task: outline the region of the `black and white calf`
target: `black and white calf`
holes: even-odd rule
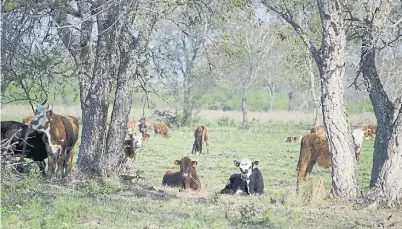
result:
[[[259,169],[253,167],[259,164],[257,160],[253,162],[249,159],[244,159],[240,161],[235,160],[233,161],[234,165],[240,169],[240,174],[233,174],[229,179],[225,187],[221,192],[223,194],[241,194],[243,193],[251,195],[252,194],[264,194],[264,186],[263,177]]]

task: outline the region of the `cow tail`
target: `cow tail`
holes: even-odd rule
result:
[[[302,152],[305,145],[304,136],[301,140],[300,149],[299,158],[296,170],[298,172],[300,168],[300,164],[302,160],[302,158],[303,152]]]

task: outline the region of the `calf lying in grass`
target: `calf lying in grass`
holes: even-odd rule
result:
[[[200,190],[201,186],[201,184],[195,168],[194,166],[198,163],[196,161],[192,161],[191,159],[187,157],[183,157],[181,160],[177,160],[174,162],[176,165],[180,165],[180,172],[177,172],[167,171],[163,177],[162,181],[162,185],[165,185],[175,187],[181,187],[185,189],[186,190]]]
[[[233,164],[240,169],[240,174],[233,174],[229,179],[224,189],[219,193],[224,194],[241,194],[243,193],[251,195],[252,194],[264,194],[264,185],[263,178],[262,174],[258,168],[254,168],[254,166],[258,165],[258,161],[253,162],[249,159],[244,159],[240,161],[234,160]]]

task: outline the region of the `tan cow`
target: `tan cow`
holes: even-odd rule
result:
[[[155,137],[158,133],[159,134],[165,137],[166,138],[170,137],[168,136],[169,128],[167,125],[160,123],[153,122],[154,135]]]
[[[195,130],[194,133],[194,137],[195,139],[192,150],[191,154],[196,154],[198,151],[200,155],[202,152],[202,148],[204,140],[205,141],[207,152],[208,154],[208,131],[206,127],[202,126],[198,126]]]
[[[297,167],[297,183],[296,190],[298,193],[299,187],[299,183],[302,179],[308,181],[314,165],[317,164],[326,168],[330,168],[332,163],[331,161],[331,157],[329,153],[329,148],[328,143],[328,139],[318,134],[313,133],[313,134],[310,133],[302,138],[299,159]],[[357,161],[359,160],[360,150],[357,154],[357,151],[355,155]]]
[[[29,116],[24,117],[22,123],[27,124],[25,125],[29,125],[33,119],[33,116],[31,115],[27,115]]]
[[[372,139],[375,138],[376,130],[376,126],[375,124],[371,124],[367,126],[364,130],[364,136],[366,140]]]
[[[180,171],[178,172],[167,171],[164,175],[162,181],[162,185],[164,185],[176,187],[181,187],[185,189],[186,190],[195,190],[197,191],[201,189],[201,184],[195,168],[195,166],[197,163],[196,161],[192,161],[191,159],[187,157],[183,157],[181,160],[177,160],[173,163],[180,166]]]

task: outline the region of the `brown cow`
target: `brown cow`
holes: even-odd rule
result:
[[[155,135],[160,134],[166,138],[170,137],[168,136],[169,128],[167,125],[159,123],[154,122],[153,125],[154,132],[154,136],[157,136]]]
[[[319,135],[323,137],[326,137],[326,132],[324,126],[313,126],[310,131],[310,133],[314,133]]]
[[[194,166],[198,163],[196,161],[192,161],[191,159],[187,157],[183,157],[181,160],[177,160],[174,162],[176,165],[180,165],[180,172],[176,172],[168,171],[164,174],[162,181],[162,185],[164,185],[176,187],[181,187],[185,189],[186,190],[191,190],[189,189],[196,190],[196,191],[201,189],[201,184],[195,168]]]
[[[133,134],[137,132],[139,132],[139,127],[137,126],[141,123],[137,120],[129,120],[127,124],[128,131],[126,132],[129,134]]]
[[[323,137],[318,134],[308,134],[302,138],[299,159],[297,167],[297,182],[296,191],[298,192],[299,188],[299,184],[300,180],[304,179],[305,181],[309,181],[309,176],[312,171],[313,167],[316,163],[326,168],[331,167],[331,157],[329,153],[329,149],[328,142],[327,138]],[[360,152],[355,152],[356,160],[359,160],[359,156]]]
[[[31,122],[33,118],[33,116],[31,115],[27,115],[29,116],[24,117],[22,123],[27,124],[25,125],[29,125]]]
[[[48,157],[49,170],[50,174],[54,174],[56,167],[56,162],[58,166],[57,172],[61,170],[62,177],[66,177],[72,168],[73,149],[78,139],[78,132],[79,130],[78,121],[75,117],[71,116],[63,116],[55,114],[47,105],[47,109],[42,105],[38,105],[35,111],[34,117],[31,123],[33,129],[44,132],[48,137],[49,141],[49,145],[51,150],[52,155]]]
[[[366,140],[372,139],[375,138],[376,130],[376,126],[375,124],[371,124],[367,126],[364,130],[364,136]]]
[[[202,126],[198,126],[195,130],[194,133],[194,137],[195,139],[192,150],[191,154],[196,154],[198,151],[200,155],[202,152],[202,147],[204,140],[205,142],[208,154],[208,131],[206,127]]]

